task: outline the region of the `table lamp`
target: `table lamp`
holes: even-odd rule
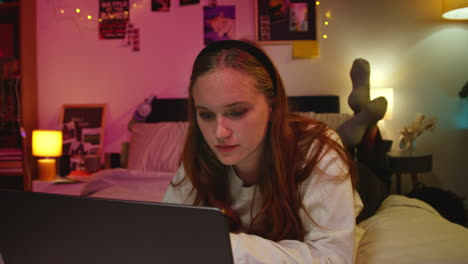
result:
[[[387,101],[387,108],[384,118],[383,116],[383,120],[392,120],[393,118],[393,108],[394,104],[393,95],[393,88],[374,88],[370,89],[370,96],[371,100],[372,100],[378,97],[384,97]]]
[[[466,0],[443,0],[442,3],[442,16],[444,19],[455,20],[468,20],[468,1]]]
[[[62,152],[62,131],[54,130],[34,130],[32,136],[32,152],[33,156],[41,157],[38,160],[38,164],[39,180],[44,181],[51,181],[55,180],[56,174],[56,162],[55,157],[61,156]]]

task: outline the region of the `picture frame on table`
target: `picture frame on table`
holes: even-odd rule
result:
[[[70,156],[70,170],[79,170],[83,163],[85,155],[97,155],[101,156],[104,137],[106,105],[104,104],[64,104],[62,108],[60,119],[63,135],[63,147],[62,154]]]
[[[304,0],[284,0],[280,1],[262,0],[254,0],[255,4],[255,40],[262,44],[286,44],[295,41],[317,41],[316,8],[316,1]]]

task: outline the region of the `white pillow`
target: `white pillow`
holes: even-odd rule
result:
[[[330,127],[336,130],[339,125],[350,118],[352,115],[344,113],[323,113],[307,112],[302,113],[306,116],[311,118],[322,122],[326,124]]]
[[[382,204],[375,215],[358,224],[365,232],[357,249],[356,263],[372,263],[387,264],[405,263],[409,264],[432,263],[467,263],[468,257],[468,229],[460,225],[450,222],[444,218],[433,208],[428,204],[420,200],[399,195],[390,195]]]
[[[133,125],[131,135],[127,168],[131,169],[157,171],[172,172],[176,171],[179,166],[179,161],[182,150],[186,130],[188,122],[161,122],[159,123],[137,123]]]

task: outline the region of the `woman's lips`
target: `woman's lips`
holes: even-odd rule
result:
[[[223,153],[232,151],[233,150],[239,146],[237,145],[217,145],[216,147],[219,152],[223,152]]]

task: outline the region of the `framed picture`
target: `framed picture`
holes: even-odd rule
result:
[[[257,41],[263,44],[279,44],[288,43],[294,41],[310,41],[317,40],[316,23],[316,6],[315,1],[305,0],[254,0],[255,4],[255,33]]]
[[[104,137],[104,126],[106,105],[102,104],[75,104],[71,105],[63,105],[60,119],[60,123],[62,127],[63,135],[63,155],[70,155],[70,170],[80,170],[80,166],[82,165],[84,156],[89,154],[96,155],[101,155]]]
[[[204,35],[204,44],[207,45],[217,41],[224,40],[235,39],[235,18],[236,18],[234,5],[218,5],[214,6],[204,6],[203,9]]]

